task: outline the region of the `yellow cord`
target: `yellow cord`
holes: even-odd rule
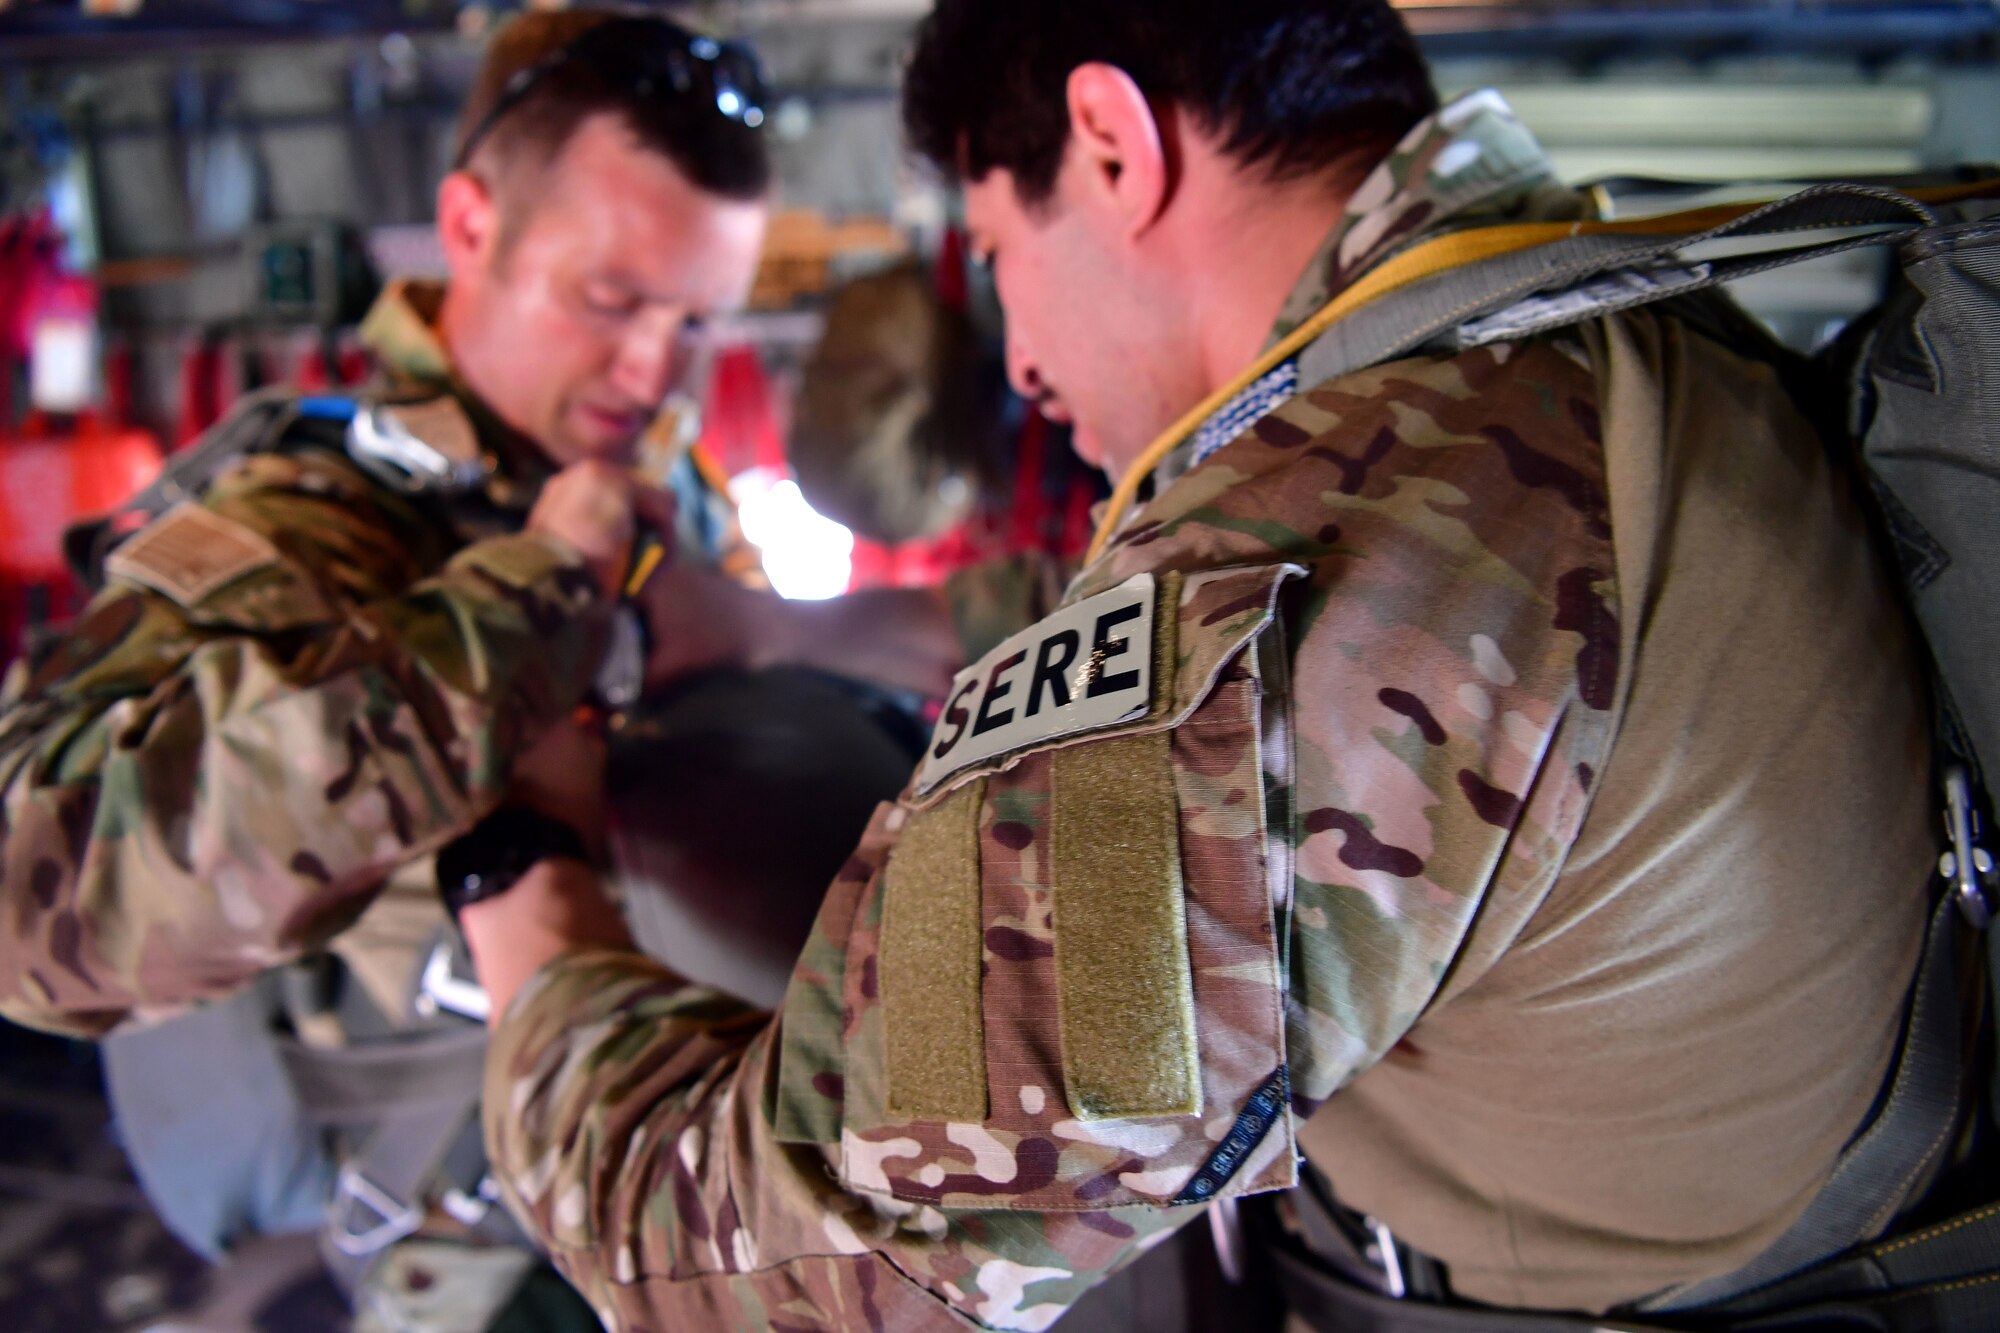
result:
[[[706,483],[734,513],[735,505],[729,490],[730,478],[718,461],[697,441],[690,448],[690,457],[698,473]]]
[[[1142,483],[1176,447],[1206,419],[1250,385],[1304,348],[1335,322],[1406,286],[1452,269],[1574,236],[1590,234],[1680,235],[1701,233],[1744,216],[1774,201],[1711,206],[1674,214],[1609,222],[1557,222],[1496,225],[1447,234],[1395,255],[1369,271],[1232,380],[1205,398],[1151,443],[1116,483],[1084,561],[1087,565],[1097,560],[1122,524]],[[1924,202],[1944,203],[1974,197],[2000,187],[2000,180],[1986,180],[1965,185],[1911,190],[1908,194]]]
[[[1086,557],[1086,564],[1096,560],[1117,530],[1145,478],[1200,424],[1244,389],[1301,350],[1333,324],[1363,306],[1406,285],[1458,265],[1499,254],[1514,248],[1573,235],[1577,224],[1558,223],[1489,228],[1452,234],[1397,255],[1366,274],[1232,380],[1208,396],[1159,436],[1118,480]],[[1531,240],[1495,235],[1523,231],[1536,233]]]
[[[623,594],[627,599],[636,597],[666,557],[666,546],[657,536],[648,536],[634,560],[624,585]]]
[[[623,587],[624,597],[635,597],[667,557],[668,549],[665,536],[648,532],[643,537],[633,556]],[[728,476],[718,462],[697,442],[689,448],[691,461],[704,482],[720,499],[733,517],[737,508],[728,490]]]

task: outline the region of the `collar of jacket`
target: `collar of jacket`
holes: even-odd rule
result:
[[[445,290],[444,283],[399,277],[388,282],[358,329],[360,340],[374,359],[388,390],[448,393],[460,404],[473,424],[482,448],[495,459],[495,472],[486,497],[504,511],[525,510],[557,469],[537,445],[504,423],[456,374],[448,350],[436,330]]]
[[[1498,92],[1488,88],[1459,97],[1416,125],[1360,184],[1289,294],[1262,350],[1266,351],[1323,308],[1364,273],[1397,252],[1448,231],[1491,223],[1567,219],[1583,215],[1583,198],[1560,183],[1543,148]],[[1290,361],[1263,377],[1217,411],[1159,466],[1153,482],[1156,494],[1302,388]]]

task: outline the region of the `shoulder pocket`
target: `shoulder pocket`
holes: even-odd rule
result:
[[[1300,568],[1275,565],[1141,577],[1063,610],[1003,644],[960,678],[952,696],[963,722],[946,711],[905,804],[909,819],[864,909],[881,927],[854,935],[846,972],[850,1029],[840,1171],[849,1188],[951,1207],[1096,1210],[1136,1203],[1190,1203],[1294,1183],[1285,1067],[1280,937],[1266,871],[1260,637],[1275,632],[1278,591]],[[981,747],[955,770],[956,745],[989,737],[1013,741],[1005,751]]]
[[[114,550],[104,562],[107,577],[146,588],[174,602],[190,624],[276,633],[334,619],[334,609],[319,587],[290,561],[258,530],[191,500],[168,512]]]
[[[956,676],[907,797],[912,807],[926,810],[961,785],[1009,769],[1035,754],[1095,739],[1174,727],[1188,717],[1212,688],[1223,668],[1272,622],[1282,582],[1306,572],[1298,565],[1281,564],[1159,575],[1142,572],[1115,588],[1071,604],[1003,642]]]

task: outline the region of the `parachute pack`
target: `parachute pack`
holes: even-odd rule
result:
[[[1949,180],[1824,182],[1770,203],[1708,207],[1632,221],[1498,225],[1447,234],[1389,258],[1340,297],[1334,317],[1299,356],[1300,381],[1313,384],[1401,356],[1516,340],[1661,302],[1697,321],[1724,305],[1702,294],[1736,279],[1860,247],[1889,247],[1896,263],[1886,296],[1811,362],[1763,347],[1833,442],[1846,444],[1873,497],[1878,528],[1899,563],[1904,594],[1929,650],[1936,717],[1941,844],[1936,899],[1888,1086],[1821,1192],[1789,1230],[1742,1270],[1597,1318],[1454,1304],[1434,1264],[1369,1220],[1348,1215],[1317,1180],[1297,1193],[1298,1226],[1274,1238],[1276,1275],[1294,1311],[1317,1328],[1388,1333],[1558,1333],[1562,1330],[1908,1330],[2000,1326],[2000,1180],[1991,1169],[2000,1087],[1982,1085],[1993,1069],[2000,972],[2000,880],[1983,836],[1991,781],[2000,775],[2000,176],[1968,169]],[[1987,970],[1987,984],[1960,989],[1961,958]]]

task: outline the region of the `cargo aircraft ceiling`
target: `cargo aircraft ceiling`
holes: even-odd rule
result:
[[[2000,29],[2000,0],[1396,0],[1429,48],[1438,55],[1523,54],[1614,56],[1632,48],[1703,55],[1816,52],[1885,57],[1906,52],[1991,59]],[[172,44],[205,44],[400,32],[446,31],[520,6],[521,0],[53,0],[0,0],[0,59],[50,53],[67,58],[120,54]],[[723,4],[661,4],[664,10],[686,9],[748,31],[794,23],[912,20],[929,8],[929,0],[738,0]]]

